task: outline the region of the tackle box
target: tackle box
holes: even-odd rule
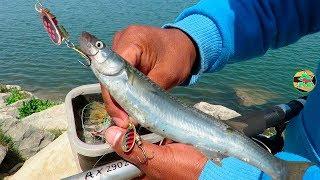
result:
[[[89,103],[94,101],[103,102],[102,99],[100,87],[100,84],[90,84],[77,87],[71,90],[67,95],[65,99],[66,111],[67,115],[68,127],[68,136],[73,153],[77,156],[78,160],[78,164],[83,171],[87,170],[121,159],[116,153],[114,153],[110,145],[106,143],[102,144],[88,144],[81,140],[82,131],[81,112],[84,107]],[[142,139],[155,143],[161,141],[162,137],[156,134],[148,132],[147,130],[143,130],[140,134]]]

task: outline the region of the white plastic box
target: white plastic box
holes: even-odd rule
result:
[[[80,168],[83,170],[87,170],[92,169],[95,164],[95,167],[103,165],[113,161],[119,160],[120,158],[112,149],[109,144],[100,144],[98,145],[88,144],[84,142],[79,138],[81,129],[81,111],[85,105],[93,101],[97,101],[102,102],[100,84],[92,84],[88,85],[85,85],[75,88],[68,93],[65,99],[66,111],[68,123],[68,136],[73,152],[78,156]],[[153,133],[151,133],[140,136],[145,140],[155,143],[161,141],[162,137]],[[96,162],[99,160],[98,164]]]

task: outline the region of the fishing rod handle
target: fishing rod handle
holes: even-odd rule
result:
[[[74,175],[63,179],[64,180],[111,180],[115,180],[132,179],[140,176],[142,173],[136,166],[124,160],[118,160],[102,166]]]
[[[253,112],[249,113],[245,115],[236,117],[226,121],[227,124],[236,129],[242,132],[249,137],[255,136],[264,132],[267,128],[274,127],[283,124],[287,122],[295,116],[299,114],[299,112],[303,109],[305,102],[305,97],[299,99],[288,102],[290,103],[277,105],[267,109]]]

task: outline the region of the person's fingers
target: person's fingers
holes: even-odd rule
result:
[[[136,67],[140,62],[142,51],[139,45],[132,43],[128,44],[124,45],[126,46],[121,45],[116,48],[115,51],[117,53],[130,64],[134,67]]]
[[[121,31],[119,31],[115,33],[113,37],[112,46],[113,51],[117,46],[120,41],[121,35],[124,33]]]
[[[145,141],[143,141],[139,148],[137,143],[130,152],[126,153],[121,149],[123,138],[127,130],[116,126],[112,126],[106,130],[105,135],[106,141],[111,145],[115,152],[123,158],[130,162],[134,164],[146,174],[145,178],[156,179],[163,177],[170,177],[173,170],[181,179],[186,179],[190,178],[190,175],[194,177],[198,177],[202,170],[204,165],[207,160],[206,156],[198,152],[193,146],[177,143],[169,144],[165,146],[161,146],[155,145]],[[179,167],[175,167],[176,164]],[[188,173],[185,171],[188,170]]]
[[[148,74],[148,77],[154,82],[166,90],[170,89],[176,85],[177,85],[178,82],[174,74],[174,72],[170,72],[170,70],[169,69],[165,69],[160,66],[156,65]]]
[[[107,141],[111,145],[115,152],[123,158],[136,165],[144,171],[146,170],[146,165],[149,164],[150,166],[150,163],[153,159],[153,155],[157,154],[157,156],[161,156],[161,151],[158,146],[150,143],[146,141],[142,141],[142,146],[146,154],[145,155],[151,159],[146,159],[142,150],[136,145],[133,148],[130,152],[126,153],[123,151],[121,147],[122,143],[122,139],[126,131],[127,130],[116,126],[112,126],[106,130],[105,136]],[[147,160],[146,164],[144,161]]]
[[[165,145],[174,143],[174,141],[170,139],[166,138],[164,138],[160,143],[159,145]]]
[[[158,162],[158,157],[161,157],[163,153],[162,151],[162,147],[153,144],[142,140],[142,147],[145,152],[143,152],[141,148],[140,149],[136,143],[135,145],[131,151],[127,153],[124,152],[121,147],[122,143],[122,139],[126,131],[127,130],[116,126],[112,126],[106,130],[105,135],[107,141],[112,147],[117,154],[128,161],[136,165],[143,171],[147,173],[148,173],[150,169],[152,169],[156,162],[157,164]],[[155,157],[156,154],[157,157]]]
[[[102,95],[107,111],[109,115],[115,123],[117,125],[120,127],[125,128],[127,128],[129,123],[129,119],[127,113],[119,106],[112,100],[112,98],[106,88],[101,84],[101,89]]]
[[[124,43],[117,43],[119,44],[114,47],[113,46],[113,50],[123,58],[129,63],[133,66],[136,67],[139,63],[141,58],[142,52],[142,50],[139,45],[138,45],[134,43],[126,43],[122,42]]]

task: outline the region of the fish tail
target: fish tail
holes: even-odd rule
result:
[[[287,169],[285,180],[302,180],[305,172],[310,166],[315,165],[309,162],[290,162],[286,161],[286,171]]]

